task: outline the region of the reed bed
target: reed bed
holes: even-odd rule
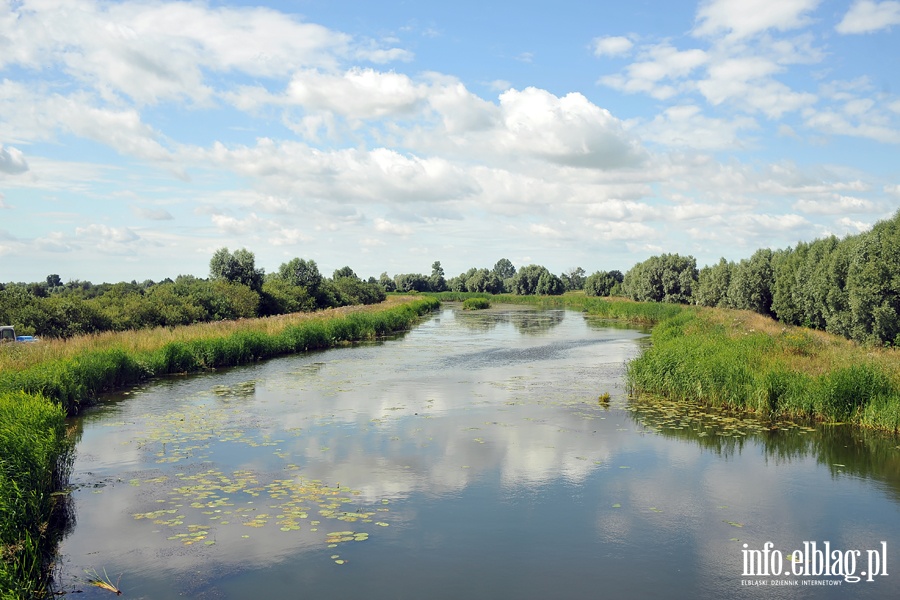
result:
[[[629,383],[635,391],[659,394],[675,399],[698,400],[708,404],[751,412],[766,417],[812,418],[832,422],[846,422],[895,432],[900,430],[900,353],[895,349],[866,347],[840,337],[799,327],[786,326],[755,313],[725,309],[686,308],[678,314],[660,322],[653,329],[651,347],[627,365]]]
[[[61,407],[41,397],[19,392],[0,393],[0,595],[3,599],[40,597],[46,590],[46,573],[56,545],[56,529],[49,526],[58,502],[64,501],[64,497],[55,492],[66,478],[70,445],[65,432],[65,413]]]

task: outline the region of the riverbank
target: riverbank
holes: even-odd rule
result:
[[[119,333],[107,333],[64,340],[47,340],[37,344],[7,344],[0,348],[0,534],[0,598],[40,598],[47,586],[47,568],[57,542],[47,534],[57,528],[48,527],[65,481],[68,443],[65,433],[65,418],[93,402],[100,393],[134,384],[153,377],[238,365],[285,354],[323,349],[350,342],[369,340],[407,329],[423,315],[439,307],[439,300],[427,297],[416,298],[395,296],[378,305],[344,307],[320,312]]]
[[[897,349],[867,347],[834,335],[799,327],[787,326],[753,312],[722,309],[686,307],[678,314],[657,323],[652,332],[652,346],[628,365],[628,381],[635,392],[659,394],[672,399],[698,400],[707,404],[751,412],[766,417],[810,418],[828,422],[848,423],[893,432],[900,430],[900,354]]]
[[[634,393],[654,394],[677,400],[690,400],[755,414],[764,418],[794,418],[853,424],[893,432],[900,432],[900,353],[897,349],[865,346],[838,336],[802,327],[788,326],[754,312],[659,303],[634,302],[626,299],[589,297],[581,293],[548,297],[445,293],[436,295],[443,300],[458,300],[482,295],[497,303],[529,304],[548,308],[572,308],[597,316],[653,326],[651,346],[628,365],[628,381]]]

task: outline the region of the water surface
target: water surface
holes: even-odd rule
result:
[[[471,312],[449,305],[397,339],[284,358],[219,372],[165,379],[108,399],[73,422],[79,438],[72,482],[75,523],[62,545],[57,589],[96,599],[111,593],[86,583],[95,574],[117,583],[128,598],[517,598],[897,597],[900,592],[900,509],[900,442],[893,438],[840,427],[762,423],[689,406],[628,401],[623,379],[625,364],[646,342],[645,332],[587,319],[579,313],[510,307]],[[785,554],[810,541],[834,550],[862,552],[854,573],[866,570],[867,550],[886,550],[886,574],[852,584],[841,576],[746,576],[746,550],[762,550],[766,541]]]

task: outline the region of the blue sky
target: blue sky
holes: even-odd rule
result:
[[[517,267],[536,262],[558,273],[580,265],[587,271],[621,269],[662,251],[694,255],[701,266],[832,234],[842,236],[863,231],[900,209],[900,0],[736,0],[601,2],[361,2],[305,0],[266,3],[60,0],[0,0],[0,281],[41,281],[49,274],[97,282],[208,274],[208,262],[216,248],[248,248],[268,272],[294,257],[314,259],[325,274],[347,264],[362,276],[425,272],[439,259],[449,276],[508,257]]]

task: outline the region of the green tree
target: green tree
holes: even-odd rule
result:
[[[495,294],[502,293],[503,289],[502,282],[494,271],[485,268],[478,269],[467,278],[465,282],[465,291]]]
[[[294,286],[300,286],[306,289],[309,295],[315,295],[322,281],[322,277],[315,261],[311,259],[305,260],[298,257],[280,265],[278,272],[278,278]]]
[[[632,300],[674,303],[690,303],[698,275],[695,258],[691,256],[681,256],[677,254],[665,254],[654,256],[636,265],[625,274],[623,285],[625,291]]]
[[[620,271],[615,270],[611,271],[598,271],[587,277],[584,282],[584,286],[585,294],[589,296],[600,296],[605,297],[611,295],[613,289],[623,281],[623,275]]]
[[[728,307],[728,292],[734,268],[734,263],[727,261],[723,256],[716,265],[706,266],[699,271],[697,285],[693,295],[695,303],[702,306],[717,307]]]
[[[564,293],[565,287],[561,279],[546,269],[539,277],[535,290],[535,294],[542,295],[560,295]]]
[[[355,272],[349,266],[345,266],[341,268],[334,271],[332,278],[335,281],[344,278],[359,279]]]
[[[396,291],[396,286],[393,278],[388,275],[387,272],[383,272],[380,276],[378,282],[381,287],[387,292],[392,292]]]
[[[444,270],[441,265],[440,261],[435,261],[432,266],[432,273],[429,282],[430,291],[437,292],[441,292],[447,290],[447,285],[444,276]]]
[[[532,295],[537,293],[538,284],[542,275],[549,272],[546,268],[540,265],[531,264],[520,267],[511,281],[511,291],[516,294],[521,295]]]
[[[765,315],[771,315],[772,295],[772,288],[774,284],[774,276],[771,263],[772,259],[772,251],[768,249],[759,249],[750,258],[742,260],[733,268],[727,294],[728,303],[731,307],[744,310],[750,310]]]
[[[243,248],[230,253],[227,247],[223,247],[215,252],[210,262],[210,278],[214,280],[221,280],[244,285],[256,292],[260,292],[264,278],[264,269],[255,269],[255,258],[253,253]]]
[[[505,258],[501,258],[493,267],[493,271],[502,282],[513,277],[516,275],[516,269],[511,261]]]

